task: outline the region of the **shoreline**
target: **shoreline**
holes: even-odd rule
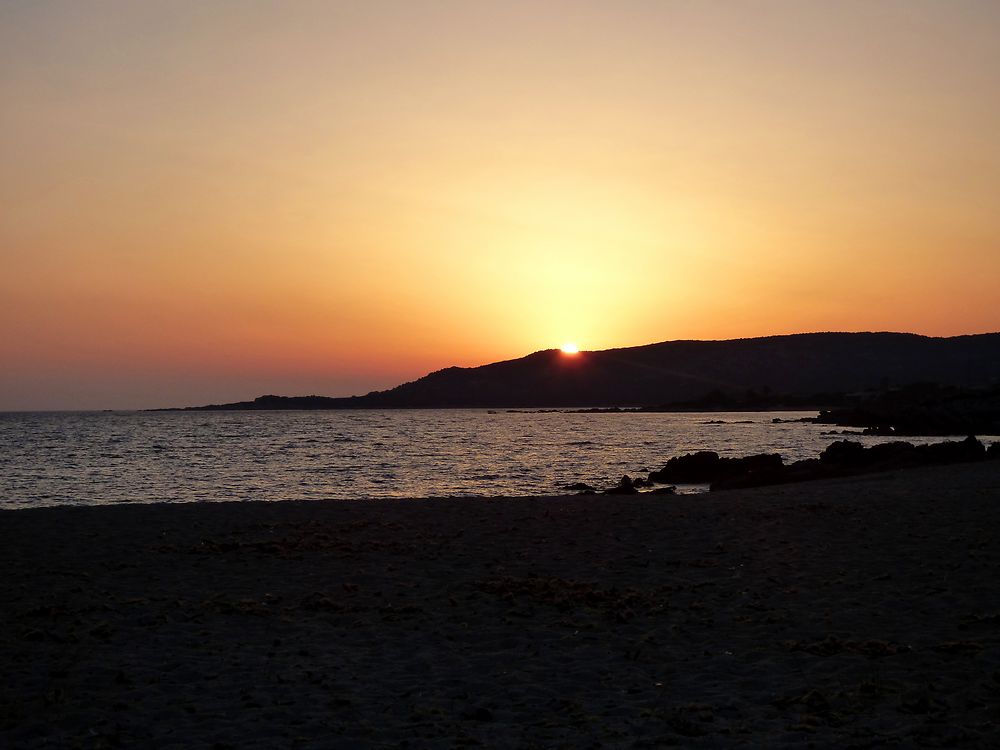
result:
[[[0,664],[7,676],[0,695],[0,743],[8,746],[303,747],[411,747],[742,746],[862,747],[892,742],[986,746],[1000,742],[1000,616],[993,583],[1000,556],[1000,469],[990,461],[698,495],[130,504],[0,510],[0,562],[3,566]]]

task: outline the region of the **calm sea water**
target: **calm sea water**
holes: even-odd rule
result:
[[[808,424],[771,423],[773,418],[794,419],[815,412],[646,414],[490,413],[485,410],[323,411],[319,412],[188,412],[39,413],[0,413],[0,507],[19,508],[45,505],[170,502],[524,495],[552,494],[565,483],[582,481],[608,487],[624,473],[635,475],[661,466],[669,456],[706,448],[730,456],[779,451],[788,461],[815,456],[835,438],[822,433],[830,427]],[[871,444],[884,438],[854,438]]]

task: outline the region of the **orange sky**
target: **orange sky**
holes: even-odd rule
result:
[[[264,393],[348,395],[395,384],[444,366],[480,364],[574,341],[590,350],[682,338],[723,338],[821,330],[893,330],[945,335],[999,330],[1000,268],[1000,5],[993,2],[497,2],[40,2],[0,5],[0,409],[146,407],[249,398]]]

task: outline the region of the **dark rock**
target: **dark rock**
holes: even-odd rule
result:
[[[807,481],[813,479],[821,478],[827,470],[819,459],[804,459],[793,463],[786,467],[784,475],[785,482],[792,482]]]
[[[864,447],[861,443],[845,440],[840,440],[833,443],[824,450],[820,456],[820,461],[825,463],[846,466],[856,466],[861,464],[864,460]]]
[[[868,466],[886,466],[890,468],[898,468],[919,463],[918,450],[913,444],[903,441],[895,441],[873,445],[865,451],[863,463]]]
[[[717,453],[709,451],[700,451],[695,453],[669,459],[663,469],[649,473],[649,480],[660,483],[680,482],[685,483],[707,483],[717,479],[721,459]]]
[[[724,459],[723,467],[724,471],[722,476],[711,483],[711,489],[731,489],[779,484],[785,482],[785,467],[780,454],[760,454],[738,459]]]
[[[921,463],[928,464],[939,464],[978,461],[986,459],[986,449],[978,439],[971,435],[961,441],[955,442],[945,442],[926,445],[918,447],[924,458]]]
[[[754,486],[779,482],[784,467],[780,454],[762,454],[738,458],[722,458],[716,452],[702,451],[697,453],[671,458],[661,470],[649,473],[650,482],[669,483],[706,483],[728,487],[745,486]]]
[[[623,475],[617,486],[608,489],[604,491],[604,494],[637,494],[638,491],[635,487],[632,479],[627,475]]]
[[[783,462],[780,454],[757,454],[742,458],[734,459],[729,459],[729,465],[734,471],[743,472],[763,472],[776,470],[783,467]]]

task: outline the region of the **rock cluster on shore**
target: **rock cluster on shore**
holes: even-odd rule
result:
[[[603,494],[636,494],[640,489],[660,485],[689,484],[708,484],[711,490],[743,488],[840,477],[915,467],[990,460],[1000,460],[1000,442],[987,447],[973,435],[962,440],[919,445],[901,441],[878,444],[867,448],[860,443],[846,440],[835,441],[823,451],[817,459],[807,459],[785,464],[780,454],[760,454],[736,458],[723,457],[713,451],[701,451],[670,458],[662,469],[650,471],[647,478],[633,479],[626,475],[615,486],[605,490]],[[578,483],[565,487],[591,493],[595,488]],[[672,485],[656,491],[674,492]]]

